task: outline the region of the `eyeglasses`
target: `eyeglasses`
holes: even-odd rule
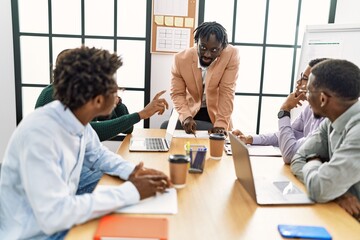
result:
[[[218,54],[220,51],[221,53],[222,47],[210,49],[208,49],[204,46],[199,44],[198,47],[201,53],[204,53],[208,51],[211,53],[209,54]]]
[[[304,80],[306,81],[310,78],[302,72],[301,72],[300,76],[300,80]]]
[[[322,92],[320,91],[315,91],[303,90],[299,90],[300,93],[303,93],[307,96],[305,97],[309,97],[310,92],[311,93]]]

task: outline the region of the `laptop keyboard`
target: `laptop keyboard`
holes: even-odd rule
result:
[[[156,149],[163,150],[165,149],[163,143],[162,138],[146,138],[145,140],[146,148],[149,149]]]

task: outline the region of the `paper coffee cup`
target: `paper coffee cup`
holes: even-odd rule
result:
[[[226,137],[225,134],[219,133],[213,133],[209,135],[210,143],[210,158],[216,160],[221,160],[223,154],[223,150]]]
[[[181,188],[185,187],[186,183],[187,173],[188,175],[189,156],[184,155],[180,154],[176,154],[174,155],[170,155],[169,157],[170,177],[172,183],[175,188]]]

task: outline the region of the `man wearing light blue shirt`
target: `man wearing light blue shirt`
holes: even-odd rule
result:
[[[10,139],[3,161],[0,183],[0,239],[62,239],[72,226],[109,213],[121,207],[133,204],[158,192],[163,192],[170,183],[168,177],[161,172],[151,169],[145,169],[142,163],[135,165],[126,161],[116,154],[110,151],[101,144],[96,133],[88,123],[96,117],[109,115],[115,106],[117,95],[117,84],[113,76],[122,63],[121,59],[115,54],[111,54],[107,51],[93,48],[82,47],[66,51],[58,60],[54,74],[54,93],[57,100],[43,107],[36,110],[21,122]],[[103,173],[116,176],[128,181],[120,185],[104,189],[91,193]],[[81,173],[83,166],[90,170],[85,173]]]
[[[307,139],[294,156],[291,162],[291,170],[299,179],[305,183],[309,196],[314,200],[318,202],[326,202],[334,200],[342,207],[352,215],[360,220],[360,108],[360,69],[354,64],[345,60],[327,60],[315,66],[312,70],[308,84],[307,98],[312,108],[315,117],[326,117],[317,130]]]

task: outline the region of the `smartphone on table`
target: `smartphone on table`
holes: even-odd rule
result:
[[[328,231],[323,227],[319,226],[294,225],[278,224],[278,229],[282,237],[287,238],[291,238],[310,239],[327,240],[331,240],[332,238]]]

